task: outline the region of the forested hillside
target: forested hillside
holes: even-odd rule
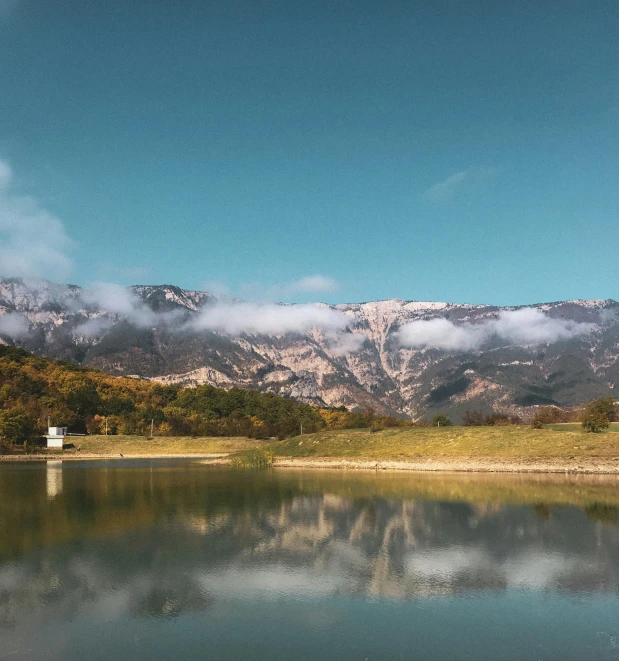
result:
[[[328,428],[367,426],[374,420],[372,412],[352,413],[345,410],[320,409],[272,394],[236,388],[226,390],[207,385],[190,388],[160,384],[133,378],[116,377],[71,363],[50,361],[14,347],[0,346],[0,439],[9,444],[22,443],[39,437],[44,433],[49,419],[52,425],[68,426],[72,432],[105,434],[106,422],[108,433],[150,435],[151,423],[156,435],[225,436],[246,436],[259,439],[273,437],[284,438],[298,433],[302,424],[306,433]],[[394,425],[404,421],[382,418],[380,422]]]

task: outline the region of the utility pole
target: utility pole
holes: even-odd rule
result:
[[[151,419],[151,438],[153,438],[154,428],[154,419]]]
[[[300,435],[303,435],[303,425],[304,424],[300,423]]]

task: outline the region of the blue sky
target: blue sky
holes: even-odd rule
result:
[[[0,0],[0,154],[6,175],[2,185],[0,266],[6,275],[24,245],[49,241],[64,261],[60,264],[38,259],[40,275],[73,282],[170,283],[190,288],[220,287],[242,297],[339,302],[395,298],[505,304],[522,304],[571,298],[618,298],[619,194],[619,7],[615,1],[581,2],[364,2],[158,1]],[[18,234],[33,215],[37,220],[23,236]]]

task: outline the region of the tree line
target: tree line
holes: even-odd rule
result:
[[[73,433],[150,435],[151,431],[161,436],[245,436],[258,439],[287,438],[300,432],[313,433],[323,429],[396,426],[411,423],[391,416],[378,416],[371,410],[352,412],[342,407],[335,409],[321,409],[270,393],[234,388],[227,390],[206,385],[190,388],[110,375],[71,363],[40,358],[18,348],[0,346],[0,438],[9,445],[33,442],[45,435],[48,421],[55,426],[66,426]]]

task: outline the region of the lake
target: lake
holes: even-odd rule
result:
[[[587,661],[619,659],[619,482],[614,478],[284,470],[243,471],[172,460],[116,460],[89,462],[7,463],[0,465],[0,659],[93,660],[98,659],[339,660],[500,661]]]

